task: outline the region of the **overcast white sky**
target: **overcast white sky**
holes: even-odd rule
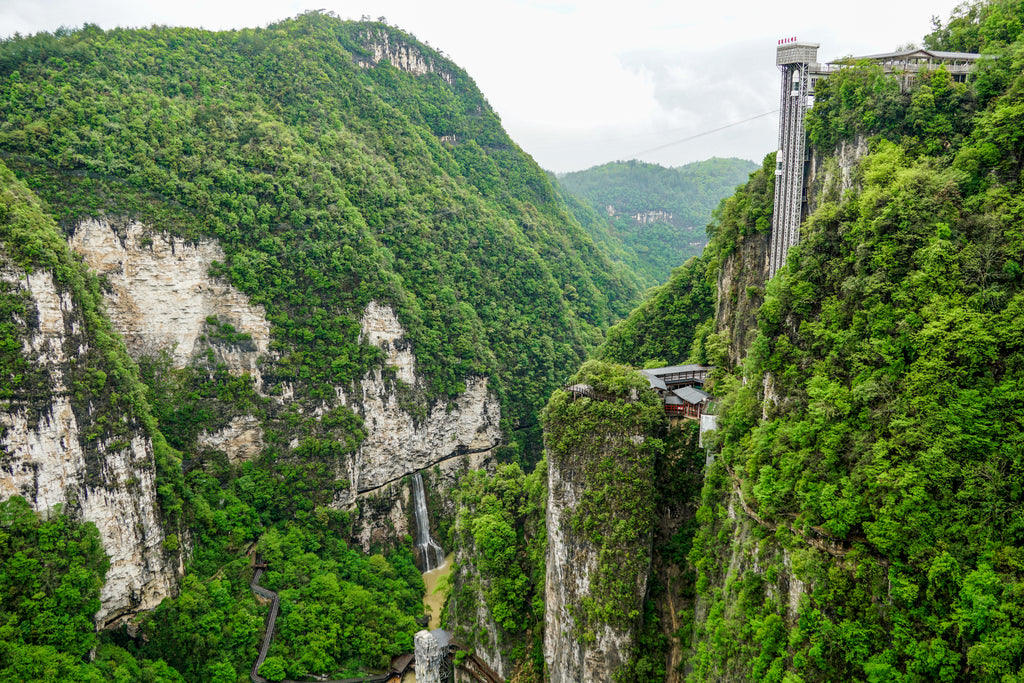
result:
[[[115,26],[186,25],[217,29],[261,26],[312,9],[329,9],[344,18],[381,17],[446,53],[473,77],[514,140],[545,168],[558,172],[578,170],[610,161],[633,158],[673,166],[716,156],[735,156],[758,161],[776,146],[777,117],[773,114],[715,132],[703,133],[774,110],[778,105],[778,74],[773,62],[777,39],[789,36],[822,44],[818,56],[823,62],[840,56],[879,53],[919,40],[930,30],[932,14],[945,20],[960,0],[867,0],[843,4],[818,0],[703,2],[645,0],[242,0],[0,0],[0,36],[34,33],[91,22],[108,29]]]

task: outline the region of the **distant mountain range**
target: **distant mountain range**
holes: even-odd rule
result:
[[[613,162],[581,171],[559,175],[558,182],[571,197],[566,199],[579,221],[607,251],[635,272],[649,286],[665,283],[674,268],[680,266],[689,258],[700,254],[707,242],[705,227],[711,220],[713,212],[723,198],[730,195],[758,167],[754,162],[733,158],[715,158],[679,167],[671,168],[635,160]]]

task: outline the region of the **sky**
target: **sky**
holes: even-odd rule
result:
[[[936,15],[945,21],[960,0],[861,0],[855,4],[800,0],[777,3],[758,1],[569,0],[160,0],[0,0],[0,38],[95,23],[102,27],[196,26],[213,30],[262,26],[315,8],[330,11],[345,19],[382,18],[446,54],[473,78],[513,139],[545,169],[561,173],[634,158],[671,167],[713,157],[740,157],[758,162],[777,145],[779,76],[773,57],[778,39],[792,37],[821,44],[818,61],[890,51],[911,43],[919,45]]]

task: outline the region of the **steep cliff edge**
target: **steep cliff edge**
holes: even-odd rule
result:
[[[708,466],[691,558],[697,570],[697,612],[687,676],[692,681],[789,680],[998,680],[1021,672],[1021,649],[999,645],[1020,639],[1020,591],[1024,581],[1016,558],[1023,539],[1014,483],[1022,478],[1019,392],[1023,349],[1019,334],[1024,288],[1021,243],[1011,207],[1020,203],[1019,163],[1019,153],[1006,136],[1017,127],[1021,83],[1018,69],[1005,54],[980,65],[977,83],[961,84],[941,70],[902,86],[877,67],[852,68],[827,77],[807,122],[815,150],[810,213],[783,270],[766,286],[750,335],[736,338],[737,364],[720,380],[719,451]],[[954,21],[967,37],[996,5],[980,5]]]
[[[588,361],[573,378],[574,387],[554,392],[545,413],[545,437],[549,456],[548,473],[545,635],[544,656],[551,682],[605,681],[623,673],[633,658],[651,562],[651,544],[655,505],[654,456],[665,447],[660,437],[665,423],[661,404],[644,377],[626,367]]]
[[[465,377],[466,390],[452,401],[438,400],[431,405],[425,403],[425,380],[417,374],[415,358],[393,309],[371,301],[366,308],[361,324],[363,340],[382,349],[386,356],[385,369],[376,369],[365,375],[350,393],[339,391],[341,403],[354,409],[362,418],[367,435],[356,452],[352,472],[353,492],[361,493],[380,487],[403,476],[452,458],[471,453],[486,454],[501,442],[501,410],[497,398],[488,389],[488,380],[483,377]]]
[[[0,496],[20,495],[42,514],[67,514],[95,524],[112,563],[101,592],[102,605],[95,619],[100,626],[108,626],[137,611],[150,609],[173,591],[181,565],[175,550],[179,538],[169,541],[158,495],[151,419],[130,361],[102,315],[97,284],[72,257],[52,221],[42,211],[29,191],[0,165],[0,231],[4,249],[0,255],[0,285],[4,290],[4,331],[2,410],[0,414]]]
[[[492,473],[477,471],[466,475],[453,493],[459,510],[449,535],[455,550],[451,588],[445,610],[444,626],[453,630],[457,639],[504,679],[527,682],[544,680],[543,631],[545,604],[545,573],[546,531],[544,522],[547,488],[546,462],[542,461],[528,476],[516,465],[498,465]]]

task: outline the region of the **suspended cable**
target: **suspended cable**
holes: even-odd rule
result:
[[[626,158],[637,158],[641,155],[661,150],[730,128],[747,123],[754,120],[778,113],[779,108],[738,121],[734,122],[712,129],[641,151],[626,156]]]

